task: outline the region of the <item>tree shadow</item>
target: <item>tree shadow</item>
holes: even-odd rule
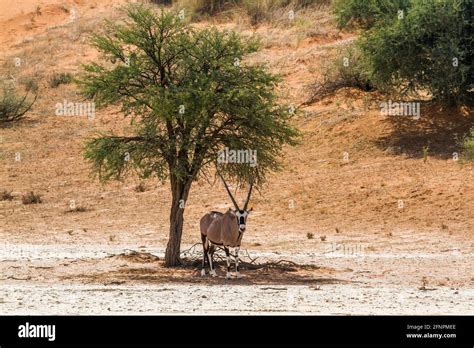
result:
[[[315,286],[326,284],[346,283],[348,282],[334,277],[327,273],[336,273],[336,271],[331,269],[321,269],[315,266],[301,265],[294,266],[290,271],[284,267],[264,267],[257,269],[249,269],[245,267],[241,267],[242,279],[236,279],[233,271],[231,280],[225,279],[226,271],[226,266],[218,262],[215,269],[217,273],[217,277],[211,277],[208,272],[205,277],[201,277],[201,272],[199,267],[191,267],[187,266],[171,268],[166,268],[161,265],[157,267],[124,267],[120,269],[101,272],[67,276],[68,280],[82,281],[86,283],[100,283],[108,285],[137,284],[162,284],[167,283],[205,285],[239,285],[243,286],[254,285],[311,285]]]
[[[248,256],[248,261],[244,260],[239,263],[242,279],[236,279],[234,264],[232,262],[232,280],[226,279],[227,267],[227,261],[219,253],[215,253],[213,264],[218,276],[214,277],[209,275],[209,268],[207,267],[206,276],[201,277],[201,260],[198,253],[182,258],[182,265],[178,267],[165,267],[163,260],[156,256],[145,252],[129,251],[123,254],[113,255],[103,259],[109,266],[99,272],[75,273],[64,276],[60,279],[91,283],[98,283],[107,285],[138,284],[156,285],[165,283],[207,285],[240,285],[244,286],[253,285],[310,285],[317,287],[323,284],[349,283],[349,281],[336,278],[343,273],[353,271],[347,269],[339,270],[331,268],[323,268],[313,264],[300,264],[287,260],[271,260],[258,263]],[[88,267],[92,267],[97,260]]]
[[[386,121],[392,131],[375,141],[376,146],[384,150],[388,150],[394,154],[404,154],[411,158],[422,158],[427,155],[428,156],[443,159],[448,159],[453,158],[453,153],[460,151],[461,138],[474,126],[474,114],[472,108],[467,106],[451,107],[443,107],[432,102],[414,101],[415,102],[420,102],[420,116],[418,120],[411,116],[386,116]]]

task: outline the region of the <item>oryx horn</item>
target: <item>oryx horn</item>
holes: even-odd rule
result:
[[[246,202],[245,203],[243,210],[247,210],[247,207],[250,200],[252,190],[253,186],[253,177],[250,182],[250,186]]]
[[[222,180],[227,191],[234,205],[237,210],[240,210],[237,204],[228,187],[222,175],[218,172],[218,174]]]

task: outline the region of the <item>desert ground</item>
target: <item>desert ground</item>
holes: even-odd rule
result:
[[[302,108],[293,122],[302,132],[301,144],[285,149],[282,171],[272,174],[265,186],[254,194],[251,202],[254,212],[249,218],[242,245],[243,279],[225,280],[224,262],[219,263],[218,277],[200,277],[199,218],[209,210],[226,210],[231,204],[220,182],[197,181],[193,186],[186,207],[182,245],[183,255],[190,262],[178,268],[163,268],[163,258],[168,236],[170,192],[168,184],[148,179],[138,191],[139,180],[133,177],[103,185],[90,175],[90,167],[82,155],[84,142],[98,131],[120,129],[128,124],[114,107],[97,111],[96,118],[55,116],[55,104],[67,100],[82,100],[74,84],[63,84],[53,89],[47,81],[56,73],[76,74],[81,71],[81,64],[99,58],[88,44],[88,35],[99,28],[104,19],[120,20],[119,1],[74,0],[0,1],[0,74],[4,80],[36,79],[40,88],[37,102],[22,123],[0,129],[0,190],[12,191],[13,200],[0,200],[0,314],[342,314],[474,314],[474,164],[452,159],[458,149],[457,137],[474,124],[473,111],[463,107],[442,108],[423,102],[419,122],[407,122],[381,115],[379,104],[385,97],[375,92],[366,92],[347,87],[312,103],[310,85],[323,75],[328,62],[358,34],[336,29],[327,7],[295,11],[295,23],[286,23],[284,13],[272,22],[253,26],[245,17],[231,14],[203,20],[195,26],[213,25],[262,38],[264,48],[247,59],[267,63],[271,70],[283,76],[281,99]],[[22,204],[22,195],[32,191],[41,196],[42,204]],[[21,58],[21,66],[15,66],[15,58]],[[237,196],[242,200],[246,192],[240,191]],[[422,151],[428,143],[430,152]]]

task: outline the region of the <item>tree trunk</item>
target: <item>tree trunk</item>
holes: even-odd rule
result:
[[[187,200],[192,181],[185,182],[174,177],[171,178],[172,200],[170,219],[170,223],[169,238],[165,254],[165,267],[172,267],[181,265],[180,254],[180,249],[184,218],[184,214],[185,204]]]

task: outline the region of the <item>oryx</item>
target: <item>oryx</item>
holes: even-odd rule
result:
[[[231,276],[230,268],[231,263],[229,247],[235,248],[235,269],[237,278],[241,278],[239,267],[239,260],[238,256],[243,235],[246,229],[246,223],[248,215],[254,209],[246,210],[250,199],[253,186],[253,179],[250,183],[250,187],[243,209],[240,209],[229,189],[223,177],[219,174],[230,197],[236,210],[229,208],[228,212],[223,213],[212,211],[204,215],[200,221],[200,228],[204,254],[203,257],[201,275],[205,277],[206,258],[208,262],[211,276],[216,276],[216,272],[213,268],[212,259],[213,254],[217,246],[222,246],[225,250],[227,261],[227,271],[226,278],[230,280]]]

